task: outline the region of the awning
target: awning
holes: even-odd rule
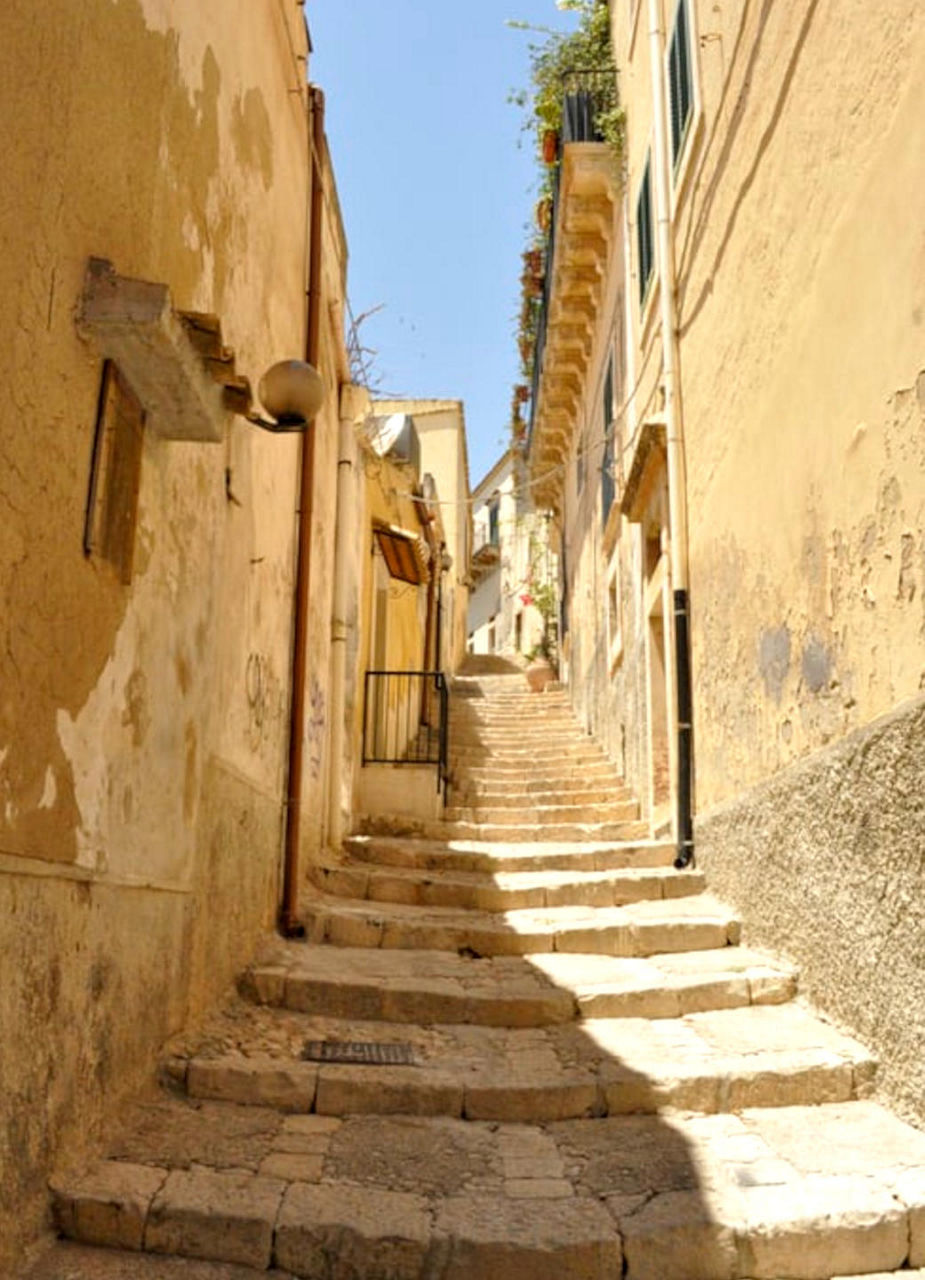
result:
[[[415,585],[419,585],[427,581],[430,552],[423,538],[397,526],[376,524],[373,531],[391,577]]]

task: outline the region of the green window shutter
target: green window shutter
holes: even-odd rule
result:
[[[693,103],[692,73],[687,6],[688,0],[680,0],[669,50],[669,85],[672,153],[673,166],[677,166],[692,113]]]

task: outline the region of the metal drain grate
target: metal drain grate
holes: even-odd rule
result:
[[[413,1048],[409,1042],[357,1042],[308,1040],[302,1052],[303,1059],[315,1062],[372,1065],[414,1065]]]

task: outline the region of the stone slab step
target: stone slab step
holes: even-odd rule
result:
[[[453,784],[453,794],[457,803],[477,807],[515,807],[526,802],[541,806],[553,803],[597,804],[633,799],[629,789],[617,782],[603,781],[599,784],[592,784],[584,775],[570,780],[548,783],[543,780],[498,782],[483,781],[476,784],[469,780],[463,783],[458,780]]]
[[[172,1100],[133,1108],[124,1134],[87,1174],[55,1180],[55,1218],[65,1235],[91,1244],[218,1261],[265,1270],[273,1266],[300,1277],[336,1276],[456,1280],[716,1280],[815,1280],[925,1266],[925,1136],[871,1102],[742,1111],[741,1115],[617,1117],[536,1125],[466,1122],[443,1118],[286,1116],[268,1109]]]
[[[28,1271],[22,1274],[21,1280],[296,1280],[290,1272],[243,1267],[223,1262],[197,1261],[182,1257],[87,1246],[59,1240],[39,1257]]]
[[[600,748],[593,744],[582,749],[585,758],[577,763],[567,760],[553,750],[540,755],[525,748],[515,755],[503,755],[499,758],[482,747],[468,747],[460,749],[455,764],[476,774],[480,771],[489,773],[493,776],[521,773],[540,776],[556,775],[569,776],[584,770],[612,778],[620,778],[616,767]],[[454,744],[450,743],[449,759],[453,762]]]
[[[518,842],[454,841],[451,846],[444,841],[384,834],[351,836],[344,841],[344,848],[352,860],[372,862],[382,866],[414,867],[431,870],[479,871],[494,874],[519,871],[599,871],[625,868],[670,867],[676,855],[676,845],[665,840],[607,841],[550,841]]]
[[[543,805],[521,803],[515,806],[491,807],[486,803],[473,808],[455,804],[446,807],[443,820],[450,824],[470,823],[474,824],[518,827],[537,826],[544,829],[564,824],[605,824],[636,820],[639,816],[639,803],[632,799],[597,804],[567,803]]]
[[[513,707],[479,707],[468,700],[455,705],[450,702],[450,715],[454,730],[493,733],[522,733],[527,728],[532,731],[548,727],[556,732],[562,731],[588,737],[568,707],[527,703]]]
[[[635,957],[667,952],[714,949],[739,942],[740,924],[731,910],[705,894],[656,902],[646,901],[610,908],[571,907],[513,910],[500,915],[435,907],[424,908],[391,903],[373,904],[357,900],[329,898],[317,893],[302,909],[308,941],[362,947],[460,951],[479,956],[514,955],[547,952],[582,952]]]
[[[795,1003],[706,1012],[676,1019],[599,1019],[578,1024],[521,1029],[465,1025],[400,1025],[365,1020],[321,1017],[237,1001],[212,1016],[202,1031],[171,1044],[170,1077],[183,1082],[190,1097],[327,1115],[372,1114],[442,1115],[473,1120],[543,1123],[567,1118],[653,1112],[669,1107],[709,1114],[758,1106],[815,1105],[866,1096],[874,1076],[874,1061],[864,1048]],[[303,1047],[309,1041],[410,1045],[414,1065],[315,1064],[301,1059]]]
[[[767,955],[738,947],[631,959],[573,953],[475,958],[450,952],[331,947],[279,941],[242,977],[241,992],[255,1001],[317,1015],[425,1023],[465,1023],[513,1027],[546,1026],[585,1017],[671,1018],[706,1010],[787,1002],[796,994],[796,975],[791,967]]]
[[[457,767],[468,765],[481,766],[490,759],[492,767],[510,766],[523,768],[557,766],[563,769],[578,768],[607,762],[607,758],[600,747],[585,740],[573,743],[562,743],[556,738],[545,738],[542,744],[524,745],[524,735],[522,732],[510,745],[480,740],[467,741],[463,738],[454,738],[449,744],[449,761]]]
[[[501,912],[517,909],[568,906],[618,906],[642,900],[675,898],[701,893],[704,889],[704,875],[696,870],[677,871],[672,868],[630,869],[603,871],[536,871],[495,873],[394,868],[380,868],[361,862],[336,865],[317,865],[309,872],[314,883],[326,894],[373,901]]]
[[[544,842],[624,842],[644,840],[649,832],[645,822],[627,820],[612,822],[568,822],[504,824],[457,821],[414,821],[402,815],[385,814],[361,819],[362,834],[402,834],[421,838],[451,842],[463,841],[531,843]]]
[[[577,753],[596,758],[605,757],[602,748],[573,726],[565,727],[544,724],[536,725],[513,724],[508,728],[465,726],[454,723],[449,748],[452,756],[468,751],[474,754],[482,753],[495,757],[554,759],[560,754],[564,757]]]

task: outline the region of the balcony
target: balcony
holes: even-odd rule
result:
[[[537,506],[560,510],[563,468],[570,451],[581,402],[614,239],[619,180],[611,148],[594,132],[596,94],[591,77],[600,73],[581,73],[584,78],[564,98],[559,162],[554,179],[553,204],[545,256],[547,266],[534,354],[527,456]]]

